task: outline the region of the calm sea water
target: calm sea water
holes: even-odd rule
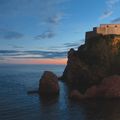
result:
[[[43,101],[37,94],[35,95],[28,95],[27,92],[29,91],[38,89],[38,86],[39,80],[44,70],[49,70],[54,72],[59,76],[61,75],[65,67],[66,66],[58,65],[0,65],[0,120],[120,120],[120,102],[119,100],[105,101],[84,101],[79,103],[73,102],[68,99],[67,92],[67,88],[64,83],[60,82],[59,82],[61,90],[60,91],[60,95],[58,99],[50,100]]]

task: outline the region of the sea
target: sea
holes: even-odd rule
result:
[[[55,73],[59,76],[61,76],[64,70],[65,66],[66,65],[13,65],[3,64],[1,65],[0,66],[0,120],[120,120],[120,100],[108,100],[78,101],[80,102],[71,101],[68,97],[68,90],[66,84],[63,82],[59,81],[60,89],[60,94],[58,98],[52,99],[48,99],[44,100],[37,94],[28,94],[29,91],[33,91],[38,89],[39,81],[44,71],[51,71]]]

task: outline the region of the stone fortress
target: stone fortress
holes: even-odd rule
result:
[[[101,24],[100,27],[95,27],[94,26],[93,31],[86,32],[86,39],[91,39],[89,38],[96,37],[98,35],[102,34],[103,35],[112,35],[112,34],[116,35],[120,35],[120,24]]]

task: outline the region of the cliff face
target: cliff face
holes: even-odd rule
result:
[[[85,40],[85,44],[80,46],[76,52],[74,49],[71,49],[68,53],[68,60],[67,65],[64,71],[62,78],[70,87],[71,88],[76,88],[81,92],[85,92],[87,88],[93,85],[95,85],[100,84],[102,79],[105,77],[116,74],[120,75],[120,36],[118,35],[99,35],[93,38]]]

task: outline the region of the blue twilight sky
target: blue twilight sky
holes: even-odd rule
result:
[[[99,26],[99,24],[108,23],[120,23],[120,0],[0,0],[0,63],[9,63],[13,60],[17,60],[38,59],[54,59],[65,58],[67,52],[71,47],[76,48],[81,44],[84,43],[85,32],[91,30],[95,26]]]

